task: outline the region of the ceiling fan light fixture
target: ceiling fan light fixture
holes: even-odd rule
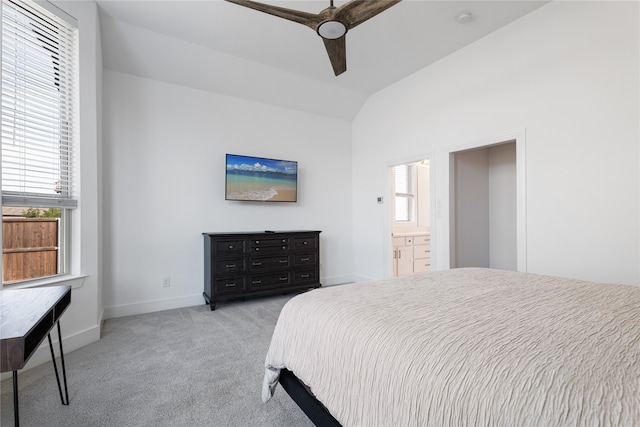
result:
[[[338,21],[325,21],[320,24],[317,29],[317,33],[323,38],[332,40],[334,39],[338,39],[346,34],[347,30],[346,26],[342,22]]]

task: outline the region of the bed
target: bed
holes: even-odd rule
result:
[[[480,268],[464,268],[409,276],[380,281],[317,289],[294,297],[284,306],[277,323],[266,358],[262,398],[266,403],[277,389],[278,380],[316,425],[371,426],[625,426],[640,425],[640,287],[596,283],[524,273]]]

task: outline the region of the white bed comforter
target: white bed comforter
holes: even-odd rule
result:
[[[266,359],[263,400],[268,402],[276,386],[280,368],[287,368],[303,381],[343,426],[617,426],[640,426],[640,287],[609,285],[514,272],[475,268],[451,270],[389,280],[318,289],[295,297],[284,306],[279,318]]]

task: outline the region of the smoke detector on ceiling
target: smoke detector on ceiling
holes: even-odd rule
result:
[[[472,20],[472,16],[471,12],[467,11],[463,11],[456,15],[456,22],[460,24],[465,24],[471,21]]]

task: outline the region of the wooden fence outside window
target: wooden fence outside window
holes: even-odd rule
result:
[[[58,272],[58,218],[37,218],[3,217],[2,223],[3,227],[3,283],[54,275]]]

